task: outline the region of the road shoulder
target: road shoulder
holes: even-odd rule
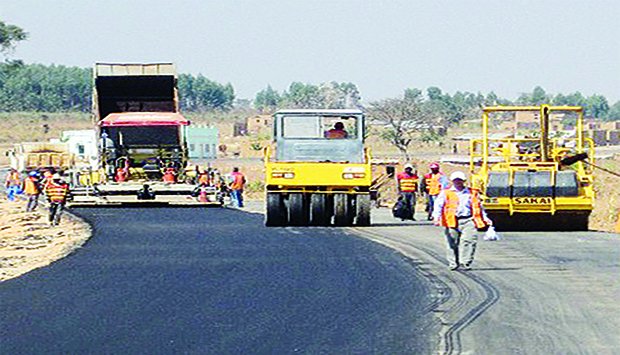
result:
[[[44,267],[68,255],[84,244],[92,234],[90,226],[80,219],[65,212],[61,224],[52,228],[47,221],[47,212],[43,206],[39,206],[38,211],[32,212],[25,212],[25,201],[12,202],[2,199],[0,203],[0,282],[12,279],[38,268]]]

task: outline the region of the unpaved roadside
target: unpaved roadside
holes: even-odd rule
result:
[[[2,196],[0,202],[0,282],[17,277],[30,271],[47,265],[66,256],[85,243],[91,235],[90,226],[81,220],[66,213],[63,214],[63,219],[60,225],[55,227],[50,227],[47,221],[47,212],[43,206],[39,206],[38,212],[25,212],[25,201],[9,202]]]

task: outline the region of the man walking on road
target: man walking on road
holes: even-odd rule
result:
[[[427,205],[426,209],[428,213],[427,220],[432,220],[433,213],[434,203],[437,197],[442,190],[449,187],[449,183],[448,179],[443,172],[440,172],[440,167],[438,163],[434,162],[429,165],[430,171],[429,173],[425,174],[421,185],[420,192],[426,194],[427,198]]]
[[[240,208],[244,207],[243,202],[243,191],[246,180],[243,174],[240,172],[238,167],[234,167],[231,176],[230,191],[231,189],[231,199],[234,205]]]
[[[49,202],[49,219],[50,225],[55,226],[60,223],[61,215],[69,193],[69,187],[67,183],[63,181],[58,174],[54,174],[51,181],[47,185],[45,189],[46,194]]]
[[[456,171],[449,176],[453,186],[448,189],[444,189],[438,196],[435,202],[433,216],[434,224],[445,227],[445,233],[447,244],[447,257],[450,269],[455,270],[460,267],[464,270],[470,270],[472,265],[476,248],[478,230],[486,228],[492,224],[483,208],[477,191],[465,186],[466,176],[462,171]]]

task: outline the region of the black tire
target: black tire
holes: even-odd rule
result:
[[[334,224],[337,226],[347,226],[352,225],[351,210],[348,197],[348,194],[339,193],[334,195]]]
[[[371,202],[370,195],[356,195],[356,226],[370,226],[371,222],[370,209],[371,211]]]
[[[286,225],[286,210],[283,203],[282,195],[278,193],[267,193],[266,204],[265,226],[282,226]]]
[[[589,214],[579,213],[568,213],[564,216],[564,220],[568,231],[589,231]]]
[[[310,225],[321,226],[325,226],[330,224],[332,212],[328,211],[327,194],[321,194],[317,193],[310,196],[310,206],[309,210],[310,214],[309,223]]]
[[[300,193],[290,193],[288,199],[288,217],[289,225],[298,226],[303,226],[308,224],[308,213],[305,201],[304,194]]]

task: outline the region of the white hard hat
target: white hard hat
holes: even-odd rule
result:
[[[459,171],[455,171],[457,172],[453,172],[450,176],[450,180],[452,181],[456,179],[459,179],[464,181],[467,180],[466,176],[463,172]]]
[[[413,165],[409,163],[408,163],[404,165],[404,169],[413,169]]]

